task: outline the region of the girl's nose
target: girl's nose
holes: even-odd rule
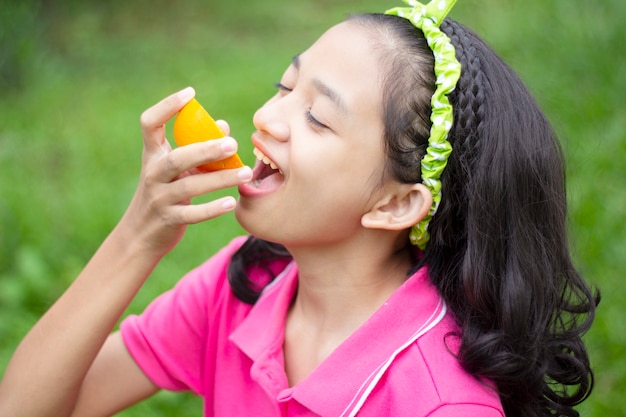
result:
[[[287,141],[290,136],[290,131],[288,121],[288,113],[284,107],[280,105],[280,99],[272,98],[254,113],[253,122],[256,129],[263,133],[268,135],[280,141]]]

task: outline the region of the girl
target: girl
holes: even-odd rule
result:
[[[252,141],[259,160],[255,167],[200,174],[193,167],[234,154],[237,143],[230,137],[171,150],[164,136],[164,125],[195,93],[188,87],[146,110],[141,118],[144,141],[143,165],[139,186],[126,213],[70,288],[40,320],[17,349],[0,386],[0,416],[109,416],[163,389],[193,391],[204,397],[206,416],[507,416],[578,416],[573,407],[588,397],[594,380],[581,336],[589,327],[598,301],[572,265],[567,244],[565,184],[561,151],[548,122],[515,74],[472,32],[451,20],[442,20],[452,3],[437,2],[392,10],[388,15],[358,15],[332,28],[291,63],[278,85],[278,93],[255,113]],[[142,315],[126,318],[119,332],[108,335],[156,264],[182,238],[186,225],[210,219],[232,210],[251,236],[238,238],[152,303]],[[238,185],[240,201],[227,197],[199,205],[190,204],[191,197]]]

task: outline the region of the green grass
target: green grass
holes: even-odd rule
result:
[[[190,84],[196,88],[198,98],[214,116],[230,121],[232,133],[240,141],[243,160],[252,163],[249,141],[252,114],[273,92],[272,82],[277,81],[293,55],[307,47],[321,32],[353,11],[380,11],[400,3],[394,1],[354,0],[233,2],[226,1],[144,1],[71,2],[43,10],[35,1],[0,5],[0,231],[0,374],[22,336],[69,284],[120,217],[132,196],[140,167],[141,140],[138,119],[142,111],[166,95]],[[626,64],[622,24],[626,9],[623,0],[607,0],[596,4],[575,0],[540,1],[460,0],[452,15],[477,31],[519,72],[538,99],[562,138],[568,161],[571,234],[579,266],[591,282],[603,290],[603,299],[596,323],[587,338],[598,381],[591,399],[580,408],[584,416],[626,415],[626,320],[626,288],[620,280],[626,275],[626,192],[621,184],[626,175],[623,160],[626,153],[626,108],[624,100]],[[139,313],[156,295],[173,285],[179,277],[242,231],[230,215],[215,221],[191,227],[180,245],[163,260],[127,312]],[[200,400],[192,396],[163,393],[120,415],[127,416],[202,415]]]

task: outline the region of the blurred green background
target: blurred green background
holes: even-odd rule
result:
[[[292,56],[310,45],[324,30],[352,12],[385,10],[401,3],[387,0],[266,0],[257,2],[145,0],[133,1],[108,1],[0,0],[0,374],[20,339],[70,282],[121,216],[134,191],[140,167],[141,140],[138,119],[142,111],[165,96],[190,84],[196,88],[198,98],[215,117],[230,121],[232,135],[239,139],[243,160],[253,163],[249,142],[252,114],[270,95]],[[460,0],[451,16],[476,30],[519,72],[553,122],[562,139],[568,162],[571,237],[578,265],[590,281],[604,292],[596,324],[586,337],[597,376],[596,390],[580,410],[583,416],[626,416],[626,286],[621,281],[626,275],[625,206],[626,105],[625,1],[621,0],[594,2],[578,0]],[[149,301],[241,231],[231,214],[218,220],[191,227],[182,243],[164,259],[127,312],[139,313]],[[190,395],[162,393],[120,415],[127,416],[202,416],[200,400]]]

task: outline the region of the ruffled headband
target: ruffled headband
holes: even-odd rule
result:
[[[434,0],[424,5],[415,0],[402,0],[411,7],[397,7],[386,11],[385,14],[394,15],[405,18],[424,33],[425,38],[434,55],[434,70],[436,78],[436,88],[431,100],[431,126],[426,153],[421,162],[421,175],[423,184],[431,191],[433,198],[433,203],[426,217],[413,227],[410,234],[411,243],[424,250],[430,238],[428,230],[429,222],[435,214],[441,201],[441,183],[440,178],[452,149],[451,145],[447,139],[453,123],[453,109],[447,97],[455,88],[461,73],[461,66],[456,58],[455,49],[450,40],[438,27],[450,11],[457,0]]]

